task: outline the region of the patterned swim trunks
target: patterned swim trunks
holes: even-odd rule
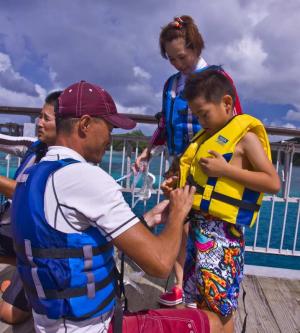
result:
[[[200,214],[193,214],[190,224],[189,236],[188,240],[186,262],[185,261],[183,286],[184,292],[184,303],[196,303],[199,308],[207,308],[216,313],[222,316],[230,316],[237,309],[239,292],[239,287],[243,276],[244,256],[244,237],[241,227],[215,219],[211,217],[205,217]]]

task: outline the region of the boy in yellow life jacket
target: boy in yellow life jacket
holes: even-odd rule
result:
[[[233,107],[235,99],[235,94],[231,82],[221,72],[221,68],[217,70],[209,70],[190,75],[186,82],[184,95],[192,112],[198,119],[202,127],[201,131],[197,133],[180,159],[179,187],[188,183],[196,186],[196,192],[190,218],[190,225],[186,261],[184,271],[184,299],[186,304],[196,302],[199,308],[207,308],[217,313],[220,317],[224,325],[224,332],[233,332],[234,328],[232,316],[237,307],[239,291],[239,286],[243,276],[244,254],[244,239],[242,229],[243,225],[253,225],[263,197],[263,192],[276,193],[280,188],[280,180],[271,162],[269,142],[264,127],[259,120],[246,114],[233,116]],[[179,178],[172,177],[165,181],[162,188],[167,195]]]

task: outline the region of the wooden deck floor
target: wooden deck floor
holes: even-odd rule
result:
[[[245,316],[244,308],[248,314],[246,328],[246,333],[300,333],[300,280],[279,279],[246,275],[243,283],[243,287],[246,293],[244,305],[241,292],[240,298],[239,309],[235,316],[235,332],[240,333]],[[164,288],[165,282],[164,280],[142,277],[139,282],[139,286],[143,291],[143,295],[140,295],[135,289],[130,286],[126,287],[129,300],[129,310],[134,311],[152,307],[153,308],[158,306],[157,301],[158,296]],[[33,332],[32,322],[29,321],[24,324],[12,327],[12,326],[0,322],[0,332],[11,333],[9,332],[22,333],[26,333]],[[11,268],[5,265],[0,265],[0,282],[11,274]]]

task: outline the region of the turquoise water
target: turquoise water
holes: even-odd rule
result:
[[[253,253],[247,251],[245,258],[246,264],[295,269],[300,269],[300,258],[296,257],[280,255]],[[279,248],[280,244],[283,225],[283,219],[285,207],[285,203],[276,203],[272,228],[272,235],[270,243],[270,248]],[[286,229],[283,244],[283,249],[288,249],[292,250],[296,225],[298,204],[290,203],[288,207]],[[269,224],[271,209],[271,202],[264,202],[260,214],[260,220],[258,230],[257,243],[255,244],[259,247],[265,247],[267,243]],[[113,152],[112,176],[116,179],[122,176],[121,174],[122,156],[121,152]],[[294,167],[291,188],[291,196],[299,196],[300,174],[300,167]],[[143,202],[139,202],[134,209],[136,215],[140,215],[145,211],[156,205],[157,199],[153,194],[147,202],[145,207]],[[245,233],[246,245],[252,246],[254,241],[255,233],[255,227],[251,229],[247,228]],[[156,158],[151,162],[150,171],[155,175],[159,175],[160,158]],[[5,154],[0,152],[0,175],[6,175],[6,165]],[[10,168],[9,177],[13,177],[18,162],[17,158],[13,157],[10,162]],[[106,153],[101,164],[102,168],[108,171],[109,155]],[[131,193],[124,193],[124,196],[130,206],[132,199]],[[296,250],[300,250],[300,227],[297,236]],[[159,180],[157,176],[154,188],[158,188]]]
[[[281,255],[268,254],[247,252],[245,256],[245,264],[294,269],[300,269],[300,258],[296,257]],[[268,238],[271,209],[271,202],[264,202],[260,212],[260,220],[258,228],[256,247],[266,247]],[[285,203],[280,203],[276,202],[275,206],[270,245],[271,248],[279,248],[280,246],[283,224],[283,220],[285,208]],[[287,220],[285,228],[285,235],[283,243],[283,249],[293,249],[294,236],[296,225],[298,204],[294,203],[290,203],[287,212]],[[299,190],[300,180],[300,168],[296,166],[293,170],[293,174],[290,192],[290,196],[300,196]],[[114,165],[112,169],[112,174],[115,179],[121,177],[121,170],[122,156],[120,152],[115,152],[113,156]],[[155,205],[157,201],[156,196],[152,196],[147,202],[145,208],[143,202],[138,203],[134,210],[137,215],[141,214]],[[255,226],[251,229],[246,227],[245,235],[246,245],[252,246],[254,242],[255,232]],[[150,170],[153,174],[158,175],[159,173],[160,160],[157,158],[151,162]],[[104,158],[101,166],[108,171],[108,153]],[[131,193],[125,193],[124,196],[128,203],[131,204],[132,198]],[[298,230],[296,250],[300,250],[300,230]],[[154,188],[158,188],[159,180],[157,177]]]

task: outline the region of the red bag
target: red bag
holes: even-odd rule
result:
[[[123,319],[123,333],[196,333],[210,333],[209,321],[207,315],[199,309],[194,309],[184,308],[182,309],[163,309],[147,310],[134,313],[125,313]],[[112,322],[107,333],[113,333],[113,320]]]

